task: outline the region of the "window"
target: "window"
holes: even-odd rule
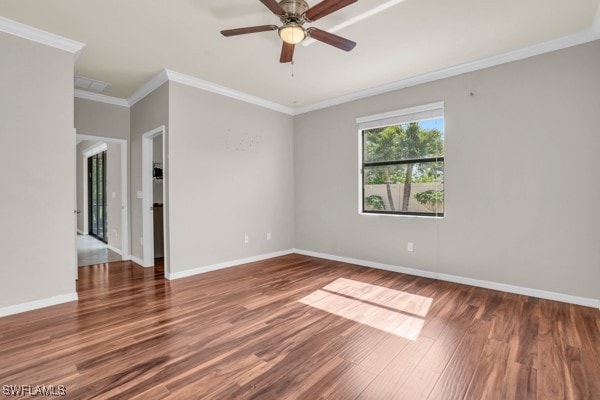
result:
[[[361,155],[361,213],[367,213],[427,216],[444,217],[444,119],[443,102],[428,105],[357,119],[360,133]]]

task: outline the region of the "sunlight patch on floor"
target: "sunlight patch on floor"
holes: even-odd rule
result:
[[[387,308],[392,308],[402,312],[424,317],[426,316],[432,303],[433,299],[428,297],[418,295],[352,280],[344,278],[340,278],[323,288],[325,290],[383,306]]]
[[[339,278],[325,287],[310,294],[299,301],[304,304],[394,335],[411,340],[417,339],[424,325],[424,319],[432,303],[432,299],[427,297],[412,294],[343,278]]]

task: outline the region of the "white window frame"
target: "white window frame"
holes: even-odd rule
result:
[[[357,118],[356,122],[358,126],[357,136],[358,142],[358,194],[358,211],[359,215],[372,216],[385,216],[398,217],[421,218],[433,218],[438,219],[447,217],[446,203],[444,205],[444,213],[440,215],[422,215],[395,213],[388,213],[364,212],[363,175],[363,130],[420,121],[428,119],[445,118],[445,105],[443,101],[423,105],[372,115]]]

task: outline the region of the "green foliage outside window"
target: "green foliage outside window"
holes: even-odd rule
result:
[[[383,199],[379,196],[375,195],[371,195],[366,198],[366,202],[368,206],[372,209],[377,210],[385,210],[385,205]]]
[[[420,159],[439,157],[443,160],[444,152],[444,133],[437,129],[424,129],[417,121],[405,124],[371,129],[363,131],[364,139],[364,161],[369,163],[412,160],[415,162],[403,163],[364,168],[364,185],[386,185],[388,201],[391,211],[407,211],[411,194],[411,185],[415,183],[443,183],[443,161],[434,162],[419,162]],[[415,195],[416,199],[428,209],[432,211],[439,209],[443,201],[443,191],[438,191],[439,194]],[[402,205],[394,205],[390,184],[402,184]]]
[[[414,197],[429,210],[433,212],[437,211],[443,203],[444,199],[444,195],[443,191],[427,190],[427,191],[416,193]]]

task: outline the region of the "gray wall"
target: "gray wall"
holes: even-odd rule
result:
[[[336,255],[591,298],[600,298],[600,207],[600,183],[597,172],[597,157],[600,152],[600,40],[591,43],[492,68],[405,89],[301,115],[295,118],[295,244],[297,248]],[[443,100],[446,106],[446,219],[358,215],[358,136],[355,118]],[[577,191],[555,190],[561,185],[583,188]],[[409,254],[406,250],[408,241],[414,242],[415,251]]]
[[[168,146],[168,202],[169,208],[171,273],[287,249],[293,247],[293,117],[243,102],[176,83],[171,83]],[[266,233],[271,232],[273,238],[267,242]],[[244,235],[249,235],[249,244],[244,243]]]
[[[167,128],[165,144],[168,150],[169,102],[169,83],[167,82],[133,106],[131,110],[131,146],[130,150],[131,162],[130,188],[131,198],[131,255],[143,260],[143,248],[140,241],[143,235],[142,199],[137,198],[137,191],[142,191],[142,138],[143,134],[163,125]],[[168,197],[168,187],[163,195]],[[168,156],[163,164],[168,165]],[[168,178],[165,184],[168,185]]]
[[[74,213],[75,173],[73,121],[73,90],[74,58],[72,54],[0,32],[0,93],[0,183],[2,194],[0,198],[0,252],[2,259],[0,266],[0,307],[49,298],[55,296],[75,293],[75,220]]]
[[[130,110],[128,107],[118,106],[80,98],[75,98],[74,104],[75,126],[78,134],[107,137],[111,138],[128,140],[130,136]]]
[[[121,144],[108,142],[107,147],[106,172],[106,193],[107,197],[106,201],[107,209],[107,233],[108,245],[115,249],[122,250],[122,243],[121,220],[122,222],[121,209]]]

